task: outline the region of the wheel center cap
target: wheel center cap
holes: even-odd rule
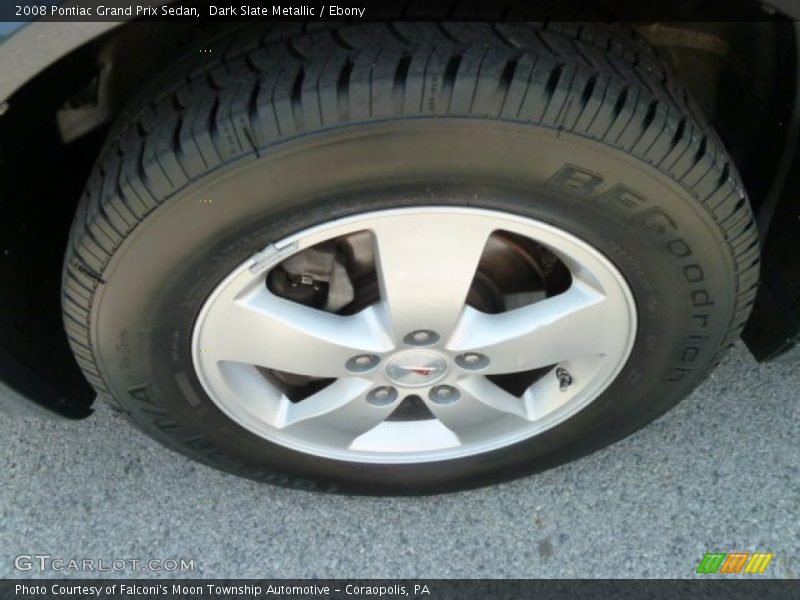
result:
[[[443,378],[447,371],[447,364],[443,358],[431,352],[417,351],[410,351],[392,358],[388,363],[386,369],[387,375],[390,380],[399,386],[414,387],[429,385]]]

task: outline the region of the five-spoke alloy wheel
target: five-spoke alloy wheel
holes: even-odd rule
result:
[[[574,236],[542,222],[493,211],[459,208],[426,208],[377,211],[316,226],[271,245],[236,268],[209,297],[196,322],[193,339],[195,369],[208,394],[229,417],[256,434],[287,447],[328,458],[373,463],[414,463],[462,457],[516,443],[562,422],[596,398],[616,376],[630,352],[636,329],[636,311],[631,293],[619,272],[602,254]],[[265,284],[271,268],[295,254],[357,232],[367,232],[373,243],[379,290],[378,300],[353,314],[339,315],[278,296]],[[489,315],[466,303],[489,239],[498,232],[510,233],[541,245],[569,269],[569,286],[556,295],[532,297],[532,302]],[[264,370],[322,379],[328,384],[300,400],[291,398]],[[516,396],[488,377],[536,371],[538,376]],[[425,405],[416,419],[391,420],[392,413],[410,396]]]

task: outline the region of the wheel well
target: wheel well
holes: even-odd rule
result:
[[[90,405],[94,396],[71,357],[61,323],[60,300],[61,263],[73,214],[84,184],[111,124],[124,107],[125,100],[165,65],[163,58],[201,47],[204,40],[221,34],[220,27],[134,22],[122,26],[70,53],[31,81],[10,99],[8,111],[0,119],[0,175],[4,182],[4,218],[0,223],[3,252],[0,268],[0,311],[12,317],[0,319],[0,343],[22,362],[63,391],[59,401],[43,400],[62,412]],[[786,144],[790,122],[795,112],[795,92],[798,69],[795,30],[789,22],[762,22],[637,24],[638,32],[659,50],[703,107],[740,169],[757,213],[770,193]],[[278,23],[277,27],[301,27],[296,23]]]

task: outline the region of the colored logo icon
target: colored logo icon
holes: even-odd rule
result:
[[[773,553],[763,553],[736,552],[732,553],[706,553],[696,570],[697,574],[738,574],[742,572],[748,574],[759,574],[764,572],[773,557]]]

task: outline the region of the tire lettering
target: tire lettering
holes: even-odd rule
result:
[[[146,386],[138,386],[140,387],[129,388],[128,392],[139,404],[139,410],[154,416],[163,416],[167,414],[163,409],[159,408],[149,394]]]
[[[677,237],[678,227],[674,219],[660,207],[646,206],[648,198],[621,184],[616,184],[604,193],[596,195],[596,190],[604,180],[600,174],[567,163],[546,182],[546,186],[577,197],[591,198],[595,204],[628,214],[628,222],[657,236],[671,235],[672,239],[665,241],[665,247],[669,254],[684,263],[680,266],[683,277],[690,287],[690,322],[694,327],[704,330],[708,328],[711,313],[706,309],[715,305],[710,293],[702,285],[705,280],[705,273],[702,267],[695,262],[691,246],[682,237]],[[708,336],[691,333],[678,354],[680,363],[671,369],[666,379],[672,382],[679,382],[695,370],[694,364],[703,351],[700,342]]]
[[[713,306],[714,304],[706,290],[697,290],[692,292],[691,296],[692,300],[692,306],[697,307]]]
[[[699,265],[693,264],[684,267],[684,274],[686,279],[691,283],[696,283],[700,282],[704,280],[704,273],[702,269]]]
[[[622,185],[616,185],[606,192],[596,198],[595,202],[604,206],[615,207],[625,210],[635,209],[645,203],[646,199]]]
[[[686,346],[683,350],[681,356],[681,360],[685,362],[693,362],[699,354],[701,350],[699,346]]]
[[[656,207],[652,207],[641,211],[631,218],[631,223],[641,228],[651,232],[657,235],[662,235],[669,232],[673,232],[677,230],[677,226],[673,220],[662,210]]]
[[[568,164],[563,167],[553,176],[546,182],[545,186],[555,189],[580,197],[588,197],[593,195],[595,190],[599,184],[603,182],[603,178],[598,174]]]
[[[679,258],[685,258],[691,255],[692,251],[690,247],[682,239],[678,238],[671,241],[667,243],[667,247],[671,254]]]

